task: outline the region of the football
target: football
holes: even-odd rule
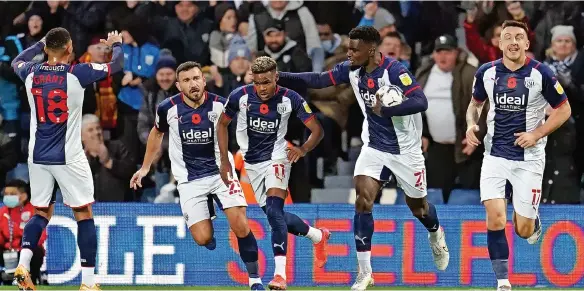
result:
[[[398,87],[394,85],[389,85],[379,88],[379,89],[376,93],[376,95],[382,103],[382,106],[389,107],[395,106],[401,104],[403,100],[404,96],[402,90]]]

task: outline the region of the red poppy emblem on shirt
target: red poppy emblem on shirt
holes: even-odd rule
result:
[[[373,79],[368,79],[367,84],[368,88],[370,88],[371,89],[375,87],[375,83],[374,83]]]
[[[201,122],[201,118],[199,114],[193,114],[192,117],[192,123],[195,124],[199,124]]]
[[[517,78],[511,77],[510,77],[507,82],[507,87],[511,89],[515,88],[517,84],[516,79]]]
[[[264,115],[268,113],[269,111],[268,105],[266,104],[262,104],[260,107],[260,113],[264,114]]]

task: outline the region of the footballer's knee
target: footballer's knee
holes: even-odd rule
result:
[[[366,212],[372,212],[373,207],[375,198],[375,194],[373,192],[365,190],[366,191],[358,191],[357,194],[357,198],[355,203],[356,211],[361,213]]]
[[[500,230],[505,228],[507,220],[506,213],[507,209],[505,199],[493,199],[491,200],[487,200],[483,202],[486,210],[487,222],[487,228],[490,230]]]
[[[229,221],[230,227],[236,236],[240,238],[247,236],[250,231],[246,215],[246,207],[233,207],[231,208],[225,209],[225,213]]]
[[[421,219],[425,217],[428,213],[428,205],[425,197],[421,198],[411,198],[408,196],[406,196],[406,203],[411,211],[414,217]]]
[[[193,225],[189,227],[189,229],[194,240],[198,245],[202,246],[206,245],[212,241],[213,237],[213,228],[210,220],[204,220],[199,222],[198,222]]]
[[[514,220],[514,229],[516,234],[520,237],[524,239],[528,238],[534,233],[534,229],[535,225],[533,220],[531,219],[526,218],[522,217],[517,217],[517,213],[514,213],[513,222]]]
[[[373,207],[375,199],[380,188],[380,183],[372,178],[365,176],[358,176],[354,178],[355,183],[356,191],[357,196],[355,204],[356,210],[358,212],[372,212]]]

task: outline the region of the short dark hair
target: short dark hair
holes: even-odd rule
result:
[[[525,32],[527,34],[529,33],[529,29],[527,25],[523,22],[514,20],[505,20],[502,25],[502,29],[504,29],[507,27],[517,27],[522,28]]]
[[[398,32],[394,31],[390,32],[388,32],[384,38],[390,37],[392,38],[396,38],[400,40],[400,41],[402,40],[401,36]]]
[[[45,38],[45,43],[47,48],[53,51],[59,51],[64,50],[66,45],[68,44],[71,39],[69,32],[65,29],[61,27],[51,29],[46,35]]]
[[[188,61],[181,64],[180,64],[176,70],[176,77],[178,81],[179,73],[184,71],[188,71],[194,68],[197,68],[202,71],[202,67],[200,63],[191,61]]]
[[[18,179],[13,179],[6,183],[5,187],[12,187],[16,188],[21,192],[27,193],[27,195],[30,195],[30,188],[29,184],[22,180]]]
[[[255,74],[259,74],[273,71],[277,70],[277,65],[276,61],[272,58],[268,56],[261,56],[257,58],[256,58],[253,63],[251,67],[252,73]]]
[[[371,43],[377,45],[379,45],[381,42],[380,34],[379,33],[374,27],[370,26],[358,26],[360,27],[353,28],[349,33],[349,38],[355,40],[360,40],[367,43]]]

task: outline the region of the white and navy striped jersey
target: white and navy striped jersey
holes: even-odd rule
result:
[[[247,85],[235,89],[230,95],[224,112],[226,117],[231,118],[237,117],[236,132],[237,141],[244,158],[247,163],[253,164],[271,160],[277,160],[286,159],[287,142],[284,138],[286,134],[289,118],[294,114],[306,124],[310,120],[315,117],[304,99],[296,92],[284,87],[278,86],[273,97],[266,101],[262,101],[257,95],[253,85]]]
[[[169,153],[172,173],[179,184],[206,177],[219,174],[218,162],[219,158],[219,151],[216,136],[216,127],[220,116],[223,111],[226,99],[220,96],[205,91],[204,101],[199,107],[193,108],[185,103],[183,94],[178,94],[162,101],[157,107],[155,121],[155,126],[160,132],[169,133]]]
[[[543,63],[527,58],[525,64],[519,69],[513,72],[505,67],[501,59],[482,65],[476,73],[473,88],[473,98],[480,103],[488,99],[490,103],[487,119],[487,133],[484,139],[485,147],[485,155],[490,155],[516,161],[544,159],[545,153],[546,137],[540,139],[535,146],[526,149],[514,145],[516,138],[515,133],[526,132],[531,132],[545,123],[545,109],[548,104],[556,109],[568,100],[562,87],[548,66]]]
[[[12,63],[14,71],[24,81],[31,112],[29,151],[29,162],[47,165],[61,165],[73,163],[86,158],[81,141],[81,121],[85,87],[93,83],[121,70],[123,66],[123,57],[120,43],[114,45],[112,62],[107,64],[86,63],[74,65],[63,64],[51,65],[44,63],[40,64],[27,61],[42,51],[44,44],[40,42],[21,53]]]

